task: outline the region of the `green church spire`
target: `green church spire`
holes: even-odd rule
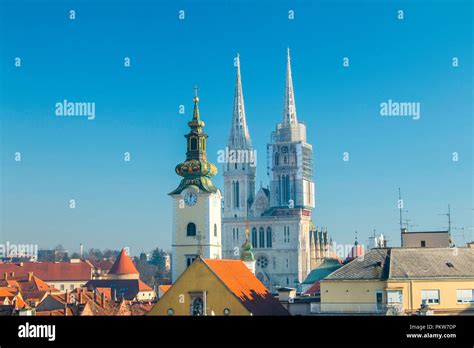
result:
[[[246,238],[241,248],[241,261],[246,262],[251,262],[255,261],[255,258],[252,249],[252,245],[249,239],[249,232],[248,221],[246,221],[246,227],[245,232]]]
[[[198,102],[199,104],[199,98],[197,94],[197,87],[195,87],[195,91],[193,117],[188,123],[190,132],[184,136],[187,140],[187,145],[186,160],[176,166],[175,170],[177,174],[183,177],[179,187],[169,194],[179,194],[189,186],[194,185],[204,192],[215,193],[218,189],[213,184],[210,178],[218,173],[215,165],[207,161],[206,144],[208,136],[202,131],[205,125],[200,116]]]

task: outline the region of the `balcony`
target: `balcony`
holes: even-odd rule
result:
[[[388,305],[385,303],[362,303],[335,302],[331,303],[311,303],[310,308],[310,313],[317,315],[367,315],[396,315],[403,314],[403,309],[400,305],[392,304]]]

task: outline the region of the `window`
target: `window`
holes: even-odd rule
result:
[[[74,284],[70,284],[70,289],[71,291],[74,290]]]
[[[377,310],[379,311],[383,309],[383,293],[380,291],[378,291],[375,293],[376,297],[376,302]]]
[[[275,165],[279,165],[279,157],[278,153],[275,153],[274,159],[274,163]]]
[[[252,246],[256,248],[257,246],[257,231],[255,227],[253,228],[252,229]]]
[[[193,263],[197,256],[195,255],[186,255],[186,266],[188,267]]]
[[[236,231],[237,233],[236,232],[237,242],[239,239],[239,231],[238,227]]]
[[[284,242],[289,244],[290,240],[289,234],[290,236],[289,226],[284,226]]]
[[[234,208],[239,208],[240,204],[239,199],[239,194],[240,192],[239,187],[239,183],[238,181],[232,183],[233,197],[233,202]]]
[[[263,269],[265,269],[268,265],[268,261],[267,257],[263,256],[261,256],[257,258],[257,266]]]
[[[400,290],[387,290],[387,304],[402,304],[402,291]]]
[[[421,295],[422,304],[439,304],[439,290],[422,290]]]
[[[474,289],[458,289],[460,290],[456,290],[457,296],[457,302],[458,304],[467,303],[474,303]]]
[[[194,316],[200,316],[204,315],[203,301],[201,297],[197,297],[192,301],[191,310],[191,315]]]
[[[236,238],[235,228],[233,228],[233,240],[237,239]]]
[[[217,237],[217,224],[214,224],[214,236]]]
[[[192,223],[188,223],[187,228],[187,236],[196,236],[196,226],[195,224],[191,222]]]
[[[427,241],[423,240],[421,242],[421,247],[426,247],[426,242]]]
[[[260,248],[264,248],[265,246],[265,232],[263,227],[260,227],[259,232],[259,246]]]
[[[267,227],[267,248],[272,248],[272,231],[271,227]]]
[[[65,289],[65,285],[64,284],[60,284],[60,290],[64,290]]]
[[[223,311],[223,313],[225,316],[229,316],[230,314],[230,309],[229,308],[225,308]]]
[[[174,310],[171,308],[170,307],[167,311],[168,316],[173,316],[174,314]]]
[[[191,148],[191,150],[197,150],[197,140],[194,136],[193,138],[192,136],[190,144]]]

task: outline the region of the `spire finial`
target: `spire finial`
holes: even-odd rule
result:
[[[196,84],[194,88],[194,96],[193,100],[194,104],[193,119],[196,120],[200,120],[199,109],[198,105],[199,101],[198,92],[198,85]]]
[[[198,91],[198,85],[196,84],[194,88],[194,93],[195,95],[193,100],[195,104],[199,102]]]

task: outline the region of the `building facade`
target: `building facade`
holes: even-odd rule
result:
[[[290,54],[288,49],[283,119],[272,133],[270,142],[267,146],[268,175],[270,184],[268,188],[261,187],[256,193],[256,153],[253,149],[245,111],[240,66],[240,56],[236,58],[237,73],[231,131],[226,148],[227,160],[223,165],[224,179],[223,240],[223,258],[239,259],[239,248],[245,240],[245,224],[249,221],[250,237],[256,261],[256,275],[274,294],[277,288],[283,286],[299,286],[311,270],[317,264],[316,255],[324,255],[330,246],[326,235],[325,243],[316,244],[316,235],[311,222],[311,214],[315,204],[315,198],[313,177],[312,146],[306,140],[306,126],[297,119],[296,108],[291,69]]]
[[[429,312],[434,315],[474,315],[474,250],[469,248],[404,248],[374,248],[364,255],[340,268],[321,281],[321,301],[320,306],[314,306],[313,314],[369,314],[392,315],[419,314],[429,307]]]

